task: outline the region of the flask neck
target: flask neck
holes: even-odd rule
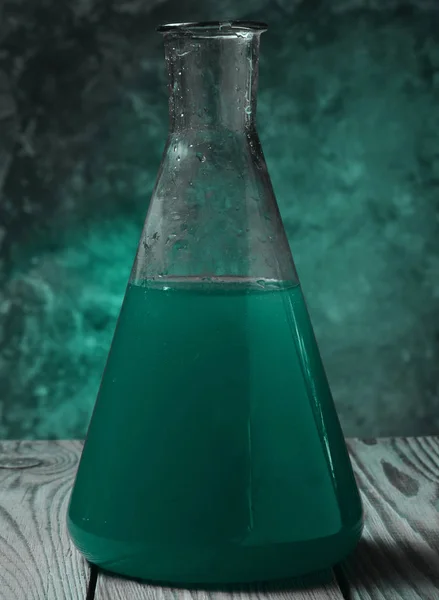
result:
[[[170,133],[187,130],[226,129],[235,132],[243,131],[254,127],[256,108],[260,31],[236,30],[229,33],[218,34],[210,32],[204,35],[198,33],[170,32],[165,35],[165,52],[169,81],[169,91]]]

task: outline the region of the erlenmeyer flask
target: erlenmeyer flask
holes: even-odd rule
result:
[[[88,560],[110,571],[151,580],[181,583],[243,582],[295,576],[326,568],[338,562],[356,545],[362,530],[362,506],[353,473],[255,127],[257,72],[260,35],[266,26],[250,22],[172,24],[162,27],[170,85],[170,132],[96,403],[70,503],[68,520],[71,536]]]

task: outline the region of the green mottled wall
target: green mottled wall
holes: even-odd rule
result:
[[[439,425],[439,56],[439,9],[434,2],[344,2],[269,0],[209,2],[76,0],[68,5],[54,1],[4,0],[1,11],[0,61],[0,437],[59,437],[84,436],[160,159],[167,128],[167,107],[162,38],[153,31],[160,22],[243,17],[269,21],[269,31],[263,35],[258,116],[260,135],[345,432],[350,435],[435,433]]]

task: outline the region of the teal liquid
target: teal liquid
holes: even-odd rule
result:
[[[258,285],[254,282],[224,280],[207,284],[197,281],[162,286],[132,285],[128,287],[88,434],[69,509],[69,527],[73,539],[89,560],[113,571],[147,579],[175,582],[214,582],[249,581],[295,576],[332,566],[354,546],[361,531],[361,504],[300,286]]]

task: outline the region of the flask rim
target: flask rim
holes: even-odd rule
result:
[[[266,23],[257,21],[234,20],[232,21],[206,21],[192,22],[170,23],[160,25],[156,30],[160,33],[170,33],[197,34],[201,33],[213,35],[225,35],[242,31],[260,33],[266,31],[268,27]]]

